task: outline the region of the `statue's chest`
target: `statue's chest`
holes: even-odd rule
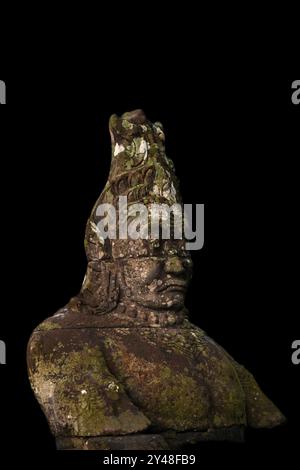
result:
[[[150,328],[139,332],[128,331],[119,329],[108,333],[104,341],[106,358],[109,367],[112,371],[124,385],[133,402],[143,409],[154,425],[165,428],[171,427],[180,430],[206,427],[209,405],[209,399],[206,387],[197,368],[197,361],[195,355],[196,342],[190,338],[190,334],[186,331],[176,333],[166,330],[154,330]]]

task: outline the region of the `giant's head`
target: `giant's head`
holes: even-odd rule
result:
[[[176,219],[176,213],[182,217],[182,206],[178,183],[172,162],[165,154],[165,137],[162,124],[149,122],[141,109],[119,116],[113,115],[110,119],[109,127],[112,143],[112,160],[108,181],[93,210],[87,225],[85,244],[89,265],[87,275],[83,287],[83,291],[90,294],[96,305],[101,291],[105,288],[108,302],[104,302],[103,313],[116,307],[119,301],[125,304],[137,305],[157,311],[179,310],[183,308],[186,290],[191,276],[192,261],[186,249],[182,230],[184,220]],[[115,237],[105,238],[99,228],[105,219],[116,224]],[[115,216],[106,218],[99,208],[105,206],[106,210],[110,206],[114,209]],[[126,206],[122,205],[126,195]],[[123,201],[120,205],[120,196]]]

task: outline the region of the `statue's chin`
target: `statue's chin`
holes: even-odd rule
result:
[[[160,298],[156,299],[152,297],[151,298],[143,297],[136,297],[132,300],[137,304],[143,307],[156,310],[181,310],[184,306],[184,297],[178,294],[175,296],[169,296],[162,301]]]

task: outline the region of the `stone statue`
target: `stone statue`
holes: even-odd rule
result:
[[[269,428],[282,424],[285,419],[279,410],[262,392],[251,374],[199,328],[189,322],[188,313],[184,306],[185,293],[191,276],[192,262],[183,240],[173,238],[123,239],[120,235],[113,240],[101,236],[98,225],[100,219],[97,210],[100,204],[110,204],[117,208],[118,217],[122,216],[118,203],[119,196],[127,196],[128,205],[141,202],[146,206],[151,203],[182,204],[172,161],[165,155],[164,132],[161,123],[149,123],[141,109],[119,116],[112,115],[109,126],[112,142],[112,162],[108,181],[93,210],[87,224],[85,246],[88,262],[87,271],[80,293],[63,308],[36,328],[28,344],[28,361],[29,375],[33,390],[47,418],[58,449],[155,450],[174,449],[204,440],[218,440],[241,441],[245,427]]]

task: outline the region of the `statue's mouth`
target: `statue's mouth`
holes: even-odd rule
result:
[[[168,292],[172,291],[173,292],[185,292],[187,289],[187,282],[182,280],[169,280],[162,286],[157,289],[158,292],[168,291]]]

